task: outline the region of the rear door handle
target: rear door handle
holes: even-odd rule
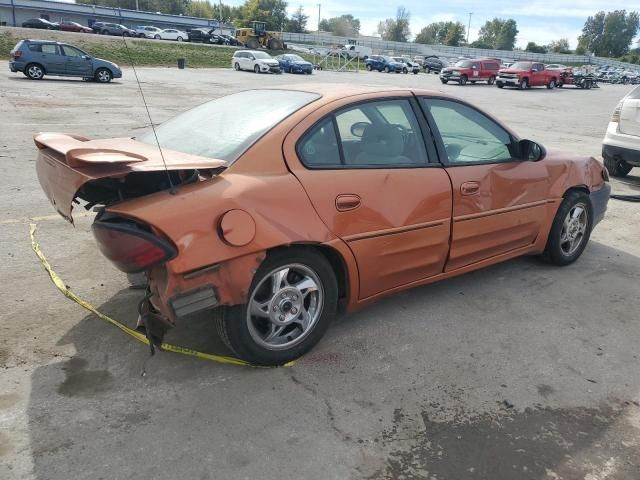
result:
[[[470,182],[465,182],[461,184],[460,190],[462,195],[472,195],[478,193],[480,186],[478,182],[472,181],[468,181]]]
[[[337,211],[347,211],[352,210],[358,208],[361,204],[361,200],[359,196],[354,194],[341,194],[336,197],[335,203]]]

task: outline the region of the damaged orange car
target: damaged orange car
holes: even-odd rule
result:
[[[537,143],[521,138],[490,115],[456,98],[429,91],[334,85],[249,90],[216,99],[182,114],[138,138],[91,140],[74,135],[43,133],[34,138],[39,151],[37,171],[41,186],[60,215],[72,222],[72,205],[81,201],[88,208],[98,207],[92,230],[101,252],[123,272],[145,272],[148,280],[146,330],[157,342],[167,328],[194,312],[209,310],[223,340],[237,356],[257,364],[278,365],[304,354],[321,338],[338,310],[351,311],[391,293],[458,275],[521,255],[541,254],[556,265],[569,265],[583,253],[593,228],[604,217],[610,193],[607,170],[593,158],[550,152]]]

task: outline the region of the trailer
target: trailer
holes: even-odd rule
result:
[[[584,89],[598,88],[597,79],[595,75],[579,71],[575,72],[571,69],[565,69],[560,75],[560,80],[557,87],[561,88],[565,85],[573,85],[577,88]]]

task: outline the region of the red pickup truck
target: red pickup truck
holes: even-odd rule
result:
[[[557,70],[546,70],[544,63],[534,62],[517,62],[508,68],[500,70],[496,79],[496,84],[498,88],[502,88],[506,86],[513,86],[522,89],[530,88],[536,86],[545,86],[550,89],[554,88],[558,85],[560,72]]]

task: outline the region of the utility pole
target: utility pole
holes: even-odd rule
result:
[[[471,22],[471,18],[473,14],[473,12],[470,12],[469,14],[469,18],[467,32],[467,37],[466,42],[468,47],[469,41],[470,28]]]
[[[223,15],[223,7],[222,0],[219,1],[220,18],[219,25],[220,33],[222,33],[222,29]]]
[[[321,4],[319,3],[317,4],[318,8],[318,28],[317,26],[318,34],[320,31],[321,13]]]
[[[139,9],[139,0],[136,0],[135,5],[136,3],[136,11],[140,10]]]

